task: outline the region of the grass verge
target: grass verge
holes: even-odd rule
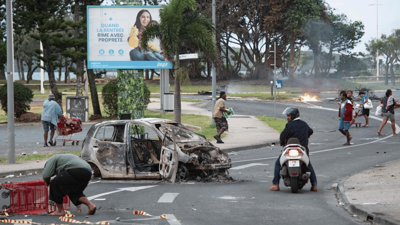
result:
[[[48,159],[53,156],[59,154],[68,154],[66,153],[73,154],[79,156],[80,154],[80,150],[76,150],[78,151],[70,151],[54,153],[44,154],[32,154],[21,156],[16,157],[15,160],[17,162],[29,161],[42,160]],[[0,157],[0,163],[6,163],[8,162],[8,158],[6,157]]]
[[[257,118],[265,123],[269,126],[277,131],[277,132],[281,133],[284,129],[287,123],[287,121],[282,119],[276,118],[271,117],[257,116]]]
[[[269,93],[246,93],[244,94],[229,94],[228,97],[240,97],[247,98],[251,97],[260,99],[265,100],[274,100],[274,96],[270,96],[272,95]],[[298,97],[298,95],[294,94],[290,94],[282,93],[278,95],[277,96],[277,100],[286,100],[291,99],[294,97]]]
[[[188,124],[202,128],[200,130],[196,130],[195,132],[205,136],[208,140],[212,140],[214,135],[216,135],[216,126],[211,124],[211,118],[207,116],[190,114],[182,114],[182,124]],[[154,112],[149,110],[145,110],[145,117],[148,118],[160,118],[165,119],[174,120],[174,114],[172,113]]]

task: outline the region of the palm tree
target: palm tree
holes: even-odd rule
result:
[[[150,40],[157,38],[161,40],[164,53],[167,58],[173,60],[175,54],[176,58],[174,61],[175,71],[174,114],[174,118],[176,122],[181,122],[181,107],[180,84],[188,82],[188,70],[187,65],[180,63],[179,57],[179,53],[196,52],[194,51],[203,53],[205,57],[215,61],[217,57],[217,50],[213,37],[214,27],[210,19],[196,10],[197,4],[195,0],[171,0],[168,6],[164,6],[160,11],[160,23],[147,26],[145,30],[143,31],[141,41],[141,47],[146,49]]]

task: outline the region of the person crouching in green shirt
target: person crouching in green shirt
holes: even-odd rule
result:
[[[60,216],[65,214],[63,206],[63,196],[68,195],[71,201],[77,208],[77,212],[81,212],[80,206],[83,202],[88,208],[88,212],[87,215],[93,215],[96,211],[96,205],[89,201],[83,193],[91,178],[92,174],[91,166],[85,161],[76,155],[70,154],[59,154],[51,157],[45,164],[43,174],[43,179],[48,186],[50,186],[50,192],[49,199],[55,202],[57,207],[56,211],[49,215]],[[57,176],[52,180],[51,177],[55,175]]]

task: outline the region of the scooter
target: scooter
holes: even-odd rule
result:
[[[308,181],[310,177],[310,173],[308,168],[309,160],[305,147],[301,146],[299,140],[296,138],[290,138],[287,143],[282,149],[280,161],[281,167],[280,176],[282,177],[285,186],[290,186],[292,193],[297,193],[299,188],[301,190]]]

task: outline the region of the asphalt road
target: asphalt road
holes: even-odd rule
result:
[[[351,215],[338,205],[334,191],[330,189],[333,184],[350,175],[386,162],[399,159],[400,155],[398,149],[399,137],[391,137],[389,124],[383,129],[384,137],[379,140],[376,134],[380,121],[371,119],[369,128],[353,128],[349,131],[353,137],[352,146],[342,146],[346,138],[337,131],[338,120],[337,111],[331,111],[301,103],[277,103],[276,108],[277,116],[284,118],[280,113],[290,104],[299,107],[302,118],[316,131],[310,140],[311,161],[317,174],[319,191],[315,193],[309,191],[310,185],[306,185],[298,194],[293,194],[281,183],[281,192],[271,192],[267,189],[271,185],[274,161],[281,151],[279,146],[229,153],[234,165],[229,174],[238,181],[204,183],[200,182],[188,182],[177,184],[171,184],[159,181],[110,181],[96,180],[89,185],[85,192],[88,197],[93,197],[93,201],[99,208],[97,214],[86,219],[84,215],[76,216],[75,220],[88,220],[92,222],[107,220],[115,224],[236,224],[300,224],[304,223],[317,225],[324,224],[330,225],[345,224],[367,224],[358,218]],[[236,114],[273,116],[274,108],[271,102],[228,100],[226,106],[234,108]],[[155,216],[166,214],[171,220],[160,219],[151,217],[133,215],[132,210],[141,210]],[[46,216],[28,216],[27,219],[31,219],[35,222],[57,222],[59,219]],[[325,101],[314,105],[328,108],[337,109],[337,103]],[[39,175],[12,179],[12,181],[41,179]],[[15,216],[14,219],[26,219],[22,216]],[[5,200],[0,200],[0,205],[6,204]],[[115,221],[116,217],[120,217],[120,221]],[[72,206],[71,213],[76,210]],[[162,198],[167,202],[161,203]]]

